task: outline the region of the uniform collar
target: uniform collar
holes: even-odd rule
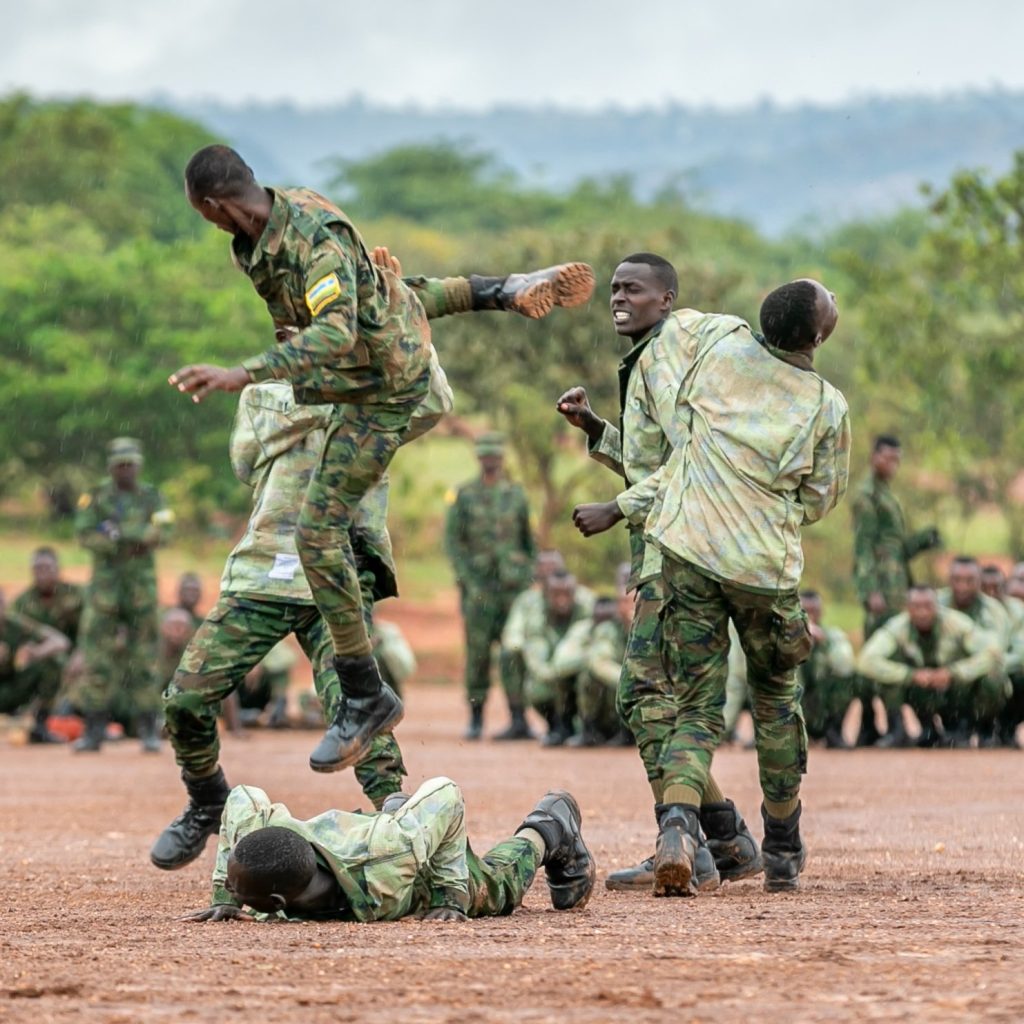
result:
[[[280,191],[269,187],[265,189],[272,199],[272,205],[266,226],[258,241],[254,243],[245,235],[236,235],[231,243],[236,256],[243,267],[253,268],[265,255],[273,257],[277,255],[281,247],[290,218],[288,201]]]
[[[805,352],[794,352],[775,347],[769,344],[760,332],[751,332],[756,340],[774,357],[795,367],[800,370],[814,372],[813,357]]]

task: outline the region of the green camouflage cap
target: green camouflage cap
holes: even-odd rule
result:
[[[135,438],[127,437],[117,437],[107,443],[107,465],[111,466],[116,464],[130,462],[141,464],[143,459],[141,442]]]
[[[475,446],[477,456],[496,455],[503,455],[505,440],[504,435],[498,432],[487,432],[476,439]]]

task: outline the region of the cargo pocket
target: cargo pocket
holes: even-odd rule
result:
[[[812,644],[805,613],[797,604],[791,608],[776,609],[772,614],[772,632],[773,640],[772,669],[777,672],[786,672],[792,670],[807,660],[811,652]]]

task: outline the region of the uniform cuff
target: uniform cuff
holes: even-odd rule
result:
[[[274,378],[274,373],[268,362],[265,354],[244,361],[241,365],[247,372],[253,382],[260,382]]]

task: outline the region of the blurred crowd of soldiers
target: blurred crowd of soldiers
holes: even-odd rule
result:
[[[1024,718],[1024,561],[1007,575],[1001,567],[961,554],[950,561],[947,585],[941,589],[915,584],[910,568],[913,557],[942,543],[935,527],[911,533],[890,484],[900,465],[901,443],[895,436],[880,436],[873,445],[870,471],[853,498],[854,582],[864,613],[864,644],[858,656],[846,632],[826,622],[822,594],[808,588],[799,594],[812,637],[811,654],[798,670],[807,735],[830,748],[936,746],[1018,747],[1017,730]],[[544,746],[584,746],[632,744],[616,708],[615,697],[633,609],[628,565],[621,566],[613,592],[599,597],[576,580],[557,550],[536,551],[525,491],[505,475],[503,438],[487,433],[476,442],[481,475],[448,495],[446,546],[460,591],[466,639],[465,687],[470,716],[465,739],[480,740],[495,660],[511,718],[494,740],[535,739],[525,712],[532,707],[548,726],[540,740]],[[738,721],[747,703],[745,658],[733,633],[725,714],[726,741],[736,741]],[[853,730],[844,736],[844,724],[854,704],[861,710],[850,717]]]
[[[144,457],[138,440],[121,437],[107,445],[108,478],[78,499],[75,521],[76,539],[92,556],[91,580],[85,587],[62,578],[57,550],[45,545],[31,553],[31,585],[8,605],[0,590],[0,715],[29,715],[31,723],[25,736],[30,743],[60,743],[80,732],[73,746],[77,752],[98,752],[106,740],[132,733],[146,752],[159,752],[161,694],[202,619],[202,584],[195,572],[182,574],[173,606],[159,608],[154,551],[167,541],[174,518],[157,489],[139,478]],[[314,692],[300,695],[298,719],[289,715],[287,693],[296,655],[284,641],[271,650],[222,709],[227,726],[237,733],[245,726],[264,725],[275,729],[297,723],[319,729],[323,718]],[[397,689],[416,667],[411,650],[397,626],[381,621],[374,624],[375,653],[390,684]]]
[[[823,597],[813,589],[800,592],[814,646],[799,673],[808,736],[830,747],[1013,746],[1024,717],[1024,561],[1009,572],[965,554],[951,559],[945,588],[914,583],[910,564],[917,554],[940,546],[937,529],[910,531],[890,485],[901,464],[900,440],[883,435],[874,441],[870,471],[853,498],[854,584],[865,615],[860,655],[844,631],[826,623]],[[74,749],[92,752],[123,728],[137,737],[146,751],[158,751],[160,694],[200,622],[201,583],[192,572],[181,576],[175,606],[158,609],[154,552],[167,538],[173,519],[156,488],[140,480],[142,449],[132,438],[117,438],[108,445],[108,478],[79,499],[75,525],[78,540],[93,556],[93,573],[87,588],[62,579],[56,550],[41,546],[31,556],[32,584],[7,606],[0,592],[0,714],[29,713],[29,742],[53,742],[65,738],[61,729],[51,730],[55,711],[78,711],[85,725]],[[480,476],[449,493],[445,540],[461,597],[466,643],[465,685],[469,716],[466,739],[480,740],[495,661],[510,719],[494,740],[538,739],[526,715],[531,707],[547,726],[539,741],[546,746],[628,745],[634,742],[616,707],[616,691],[634,606],[626,563],[607,593],[598,595],[575,579],[558,551],[536,549],[525,491],[505,474],[503,436],[487,432],[476,441]],[[297,718],[289,715],[287,693],[296,654],[282,641],[251,674],[223,708],[228,727],[322,723],[315,693],[301,695]],[[379,620],[374,627],[375,654],[387,682],[398,691],[415,669],[414,654],[397,626]],[[734,741],[747,699],[744,656],[735,638],[730,651],[724,740]],[[860,707],[847,734],[843,728],[854,703]]]

